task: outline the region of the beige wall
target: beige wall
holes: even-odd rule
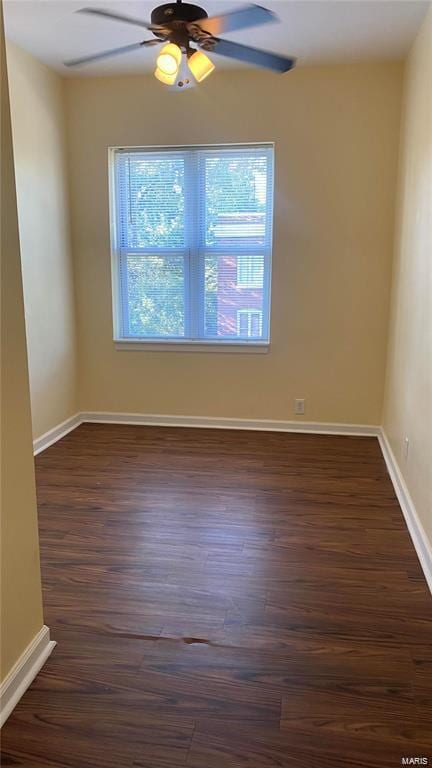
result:
[[[388,365],[384,414],[384,427],[419,515],[432,544],[432,111],[432,9],[425,20],[406,65],[404,90],[398,209]],[[410,440],[408,458],[404,458],[404,437]]]
[[[393,231],[393,213],[399,132],[401,65],[385,63],[300,69],[282,77],[259,71],[217,73],[195,90],[176,94],[166,90],[151,76],[104,78],[75,78],[66,82],[69,137],[73,241],[80,326],[80,403],[81,409],[152,413],[292,419],[294,397],[306,397],[306,420],[379,424],[381,420]],[[107,147],[113,145],[189,144],[251,141],[276,141],[276,176],[271,350],[267,356],[211,353],[115,351],[112,338],[107,168]]]
[[[63,83],[58,75],[25,52],[8,42],[7,49],[19,220],[28,346],[33,432],[35,439],[76,413],[76,342],[74,308],[74,292],[70,242],[67,182]]]
[[[1,665],[0,680],[4,678],[43,625],[40,576],[30,408],[25,329],[20,257],[8,93],[1,10],[0,6],[1,66],[1,530]]]

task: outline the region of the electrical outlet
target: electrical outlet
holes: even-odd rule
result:
[[[297,399],[295,400],[294,411],[295,415],[304,415],[305,411],[305,399]]]
[[[408,437],[405,437],[404,442],[404,458],[406,462],[408,460],[409,452],[409,444],[410,442]]]

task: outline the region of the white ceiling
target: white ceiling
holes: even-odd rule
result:
[[[420,0],[301,0],[257,0],[261,4],[277,13],[281,22],[224,35],[241,43],[296,56],[299,64],[401,58],[406,54],[430,3]],[[166,0],[118,0],[114,2],[107,0],[4,0],[6,35],[27,51],[66,76],[138,73],[154,68],[155,49],[151,47],[105,61],[71,70],[63,66],[62,61],[150,38],[152,34],[130,25],[74,13],[77,9],[87,6],[97,6],[149,20],[152,8]],[[242,4],[242,0],[228,2],[224,0],[194,0],[196,4],[201,4],[211,16],[225,12]],[[215,56],[218,66],[241,66],[237,63]]]

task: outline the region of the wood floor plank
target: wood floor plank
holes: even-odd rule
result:
[[[2,729],[2,765],[26,768],[277,768],[394,768],[406,754],[432,756],[432,602],[375,438],[85,424],[36,457],[36,468],[45,619],[58,646]]]

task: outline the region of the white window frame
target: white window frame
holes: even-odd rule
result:
[[[263,143],[214,145],[166,146],[131,147],[110,147],[108,151],[109,159],[109,199],[112,283],[113,325],[113,338],[116,348],[120,350],[135,350],[139,349],[161,351],[208,351],[264,353],[268,351],[270,343],[271,274],[272,256],[274,151],[274,144],[270,142]],[[269,245],[264,249],[247,249],[246,256],[260,255],[265,250],[266,267],[264,273],[263,295],[268,297],[263,308],[261,324],[266,338],[249,340],[239,337],[232,339],[220,337],[215,338],[192,335],[185,337],[129,337],[122,334],[124,323],[120,288],[121,280],[122,259],[125,255],[120,246],[119,239],[119,209],[116,199],[117,190],[116,179],[116,155],[121,152],[165,152],[202,150],[220,152],[227,150],[244,150],[256,148],[261,146],[270,149],[271,162],[267,179],[267,195],[270,202],[267,213],[266,226],[269,232]],[[190,266],[201,254],[199,248],[189,248],[186,271],[189,291],[191,281],[199,279],[202,272],[202,258],[198,269],[193,270]],[[210,246],[206,252],[223,255],[224,249]],[[200,205],[198,190],[196,205]],[[199,293],[202,305],[203,295]]]

